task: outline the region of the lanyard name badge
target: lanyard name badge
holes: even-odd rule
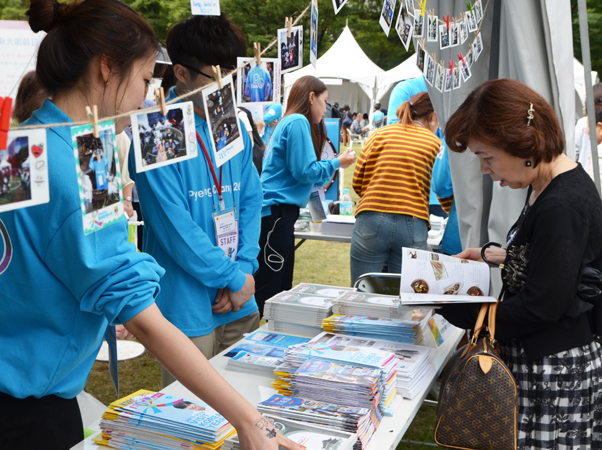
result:
[[[238,222],[236,219],[236,213],[235,208],[226,208],[222,195],[222,173],[223,165],[220,169],[220,179],[218,180],[212,163],[202,140],[197,132],[197,137],[203,150],[213,178],[219,197],[219,210],[212,213],[215,231],[216,243],[223,250],[225,255],[235,261],[238,250],[239,233],[238,232]]]

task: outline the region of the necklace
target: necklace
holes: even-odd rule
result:
[[[537,189],[537,194],[534,187],[531,196],[532,197],[530,203],[532,205],[547,186],[551,180],[554,169],[563,161],[565,160],[565,156],[564,154],[560,155],[562,156],[556,164],[552,167],[548,175],[544,181],[542,185],[541,189]]]
[[[420,122],[416,120],[414,120],[414,123],[424,128],[426,127]]]

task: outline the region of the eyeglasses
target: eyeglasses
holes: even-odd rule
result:
[[[217,81],[215,77],[207,74],[193,67],[181,63],[177,63],[184,67],[205,77],[208,78],[213,81]],[[223,70],[222,68],[221,73],[223,78],[233,72],[232,70]]]

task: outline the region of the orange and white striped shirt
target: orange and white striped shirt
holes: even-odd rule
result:
[[[418,125],[404,126],[400,124],[392,124],[378,130],[367,140],[357,161],[353,179],[353,189],[361,197],[356,213],[366,210],[409,215],[429,221],[429,207],[430,185],[433,166],[441,144],[439,138],[429,130]]]

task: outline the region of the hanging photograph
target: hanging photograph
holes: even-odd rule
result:
[[[483,45],[481,32],[480,34],[479,32],[476,36],[474,41],[472,45],[474,61],[477,61],[483,49]]]
[[[480,0],[476,1],[473,7],[473,10],[477,24],[478,23],[483,19],[483,13],[482,4]]]
[[[459,28],[457,23],[451,23],[450,26],[450,33],[449,31],[450,37],[449,36],[450,43],[450,47],[454,47],[459,45]]]
[[[469,11],[468,11],[464,14],[466,14],[466,22],[468,27],[468,31],[471,32],[476,32],[478,29],[477,23],[475,19],[474,14]],[[474,7],[473,10],[474,12]]]
[[[287,28],[279,29],[277,34],[278,38],[278,58],[280,62],[281,72],[283,74],[303,67],[303,26],[296,26],[291,28],[291,37],[287,37]]]
[[[458,22],[460,37],[460,43],[463,45],[468,38],[468,27],[465,20]]]
[[[8,132],[6,149],[0,151],[0,213],[8,211],[46,203],[49,201],[48,160],[48,155],[45,129],[36,129],[20,130],[16,129]]]
[[[452,69],[446,69],[445,72],[445,87],[444,91],[447,92],[451,91],[453,86],[453,73]]]
[[[392,23],[395,8],[396,4],[396,0],[384,0],[383,6],[380,17],[379,22],[383,30],[388,37],[390,30]]]
[[[460,72],[458,65],[455,65],[453,69],[453,89],[455,90],[460,88],[461,87],[461,83]]]
[[[424,19],[421,15],[421,10],[419,9],[414,9],[414,35],[416,38],[420,38],[424,37],[424,23],[423,19]]]
[[[472,66],[474,62],[474,58],[473,54],[472,45],[471,48],[465,57],[469,67],[473,67]]]
[[[417,40],[415,44],[417,57],[416,64],[417,66],[420,70],[422,73],[424,70],[424,64],[425,52],[419,40]]]
[[[261,58],[261,66],[257,65],[255,58],[238,58],[237,59],[237,66],[240,67],[249,61],[251,62],[241,69],[237,78],[237,105],[243,105],[253,103],[277,103],[280,99],[281,82],[280,65],[280,60],[276,58]]]
[[[400,9],[396,23],[396,30],[401,41],[406,51],[409,51],[409,47],[413,33],[414,29],[412,16],[406,13],[404,16],[402,13],[402,9],[406,12],[405,8],[400,8]]]
[[[464,83],[468,81],[468,80],[471,76],[471,72],[470,68],[467,63],[465,64],[464,62],[460,61],[459,66],[460,66],[460,70],[462,77]]]
[[[92,233],[123,219],[123,204],[121,184],[121,179],[115,135],[115,123],[111,120],[98,123],[99,137],[94,137],[92,124],[71,127],[72,143],[78,180],[84,232],[86,235]]]
[[[450,47],[449,35],[449,31],[447,27],[447,24],[443,24],[439,25],[439,33],[440,49],[442,50]]]
[[[142,172],[190,159],[198,156],[197,140],[195,130],[193,106],[191,102],[166,105],[167,114],[165,116],[161,114],[160,108],[154,108],[139,114],[131,114],[132,139],[134,146],[136,166],[136,172]]]
[[[333,4],[335,15],[340,11],[347,2],[349,0],[333,0]]]
[[[317,0],[312,0],[311,11],[310,37],[310,61],[316,70],[316,67],[318,56],[317,30],[318,26],[318,15]]]
[[[432,86],[434,82],[435,72],[435,62],[429,53],[425,53],[424,76],[426,81]]]
[[[427,30],[428,30],[427,35],[427,41],[432,42],[436,42],[438,39],[438,20],[437,16],[432,15],[428,15],[427,18],[427,25],[428,23]]]
[[[435,80],[435,86],[438,91],[443,92],[444,85],[445,79],[445,70],[442,65],[438,64],[437,63],[436,68],[437,72]]]
[[[202,95],[205,107],[205,111],[207,123],[212,136],[211,142],[217,167],[219,167],[244,149],[244,143],[240,130],[236,106],[234,96],[234,88],[232,76],[228,75],[222,79],[223,87],[221,90],[218,84],[216,83],[203,90]]]
[[[221,13],[219,0],[191,0],[191,11],[192,15],[206,15],[219,16]]]

